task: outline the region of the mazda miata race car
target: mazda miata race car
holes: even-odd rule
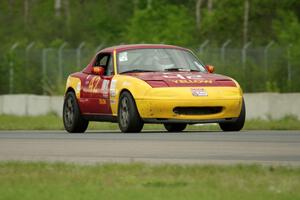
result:
[[[218,123],[221,129],[225,131],[238,131],[242,129],[245,121],[245,107],[242,90],[238,83],[233,78],[213,73],[214,67],[205,65],[189,50],[181,47],[168,45],[141,45],[124,45],[107,48],[100,51],[82,71],[71,74],[67,79],[63,110],[63,120],[65,129],[71,133],[85,132],[90,121],[99,121],[118,122],[121,132],[141,132],[144,123],[162,123],[168,132],[182,132],[188,124],[203,123]]]

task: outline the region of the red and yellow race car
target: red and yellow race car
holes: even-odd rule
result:
[[[162,123],[167,131],[174,132],[183,131],[188,124],[203,123],[218,123],[223,131],[238,131],[242,129],[245,121],[245,107],[242,90],[238,83],[234,79],[218,74],[213,74],[214,68],[210,66],[206,66],[189,50],[178,46],[162,45],[138,44],[140,45],[124,45],[107,48],[100,51],[82,71],[71,74],[67,79],[63,110],[63,120],[65,129],[70,133],[85,132],[90,121],[99,121],[118,122],[121,132],[141,132],[144,123]]]

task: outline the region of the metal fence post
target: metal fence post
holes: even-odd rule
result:
[[[101,43],[100,45],[96,47],[95,52],[96,53],[101,50],[104,46],[104,43]]]
[[[84,47],[85,43],[86,42],[81,42],[77,49],[76,49],[77,63],[77,68],[80,68],[81,66],[81,49]]]
[[[64,48],[67,44],[65,41],[59,48],[58,51],[58,82],[60,83],[62,82],[63,72],[63,64],[62,66],[63,59],[62,52]]]
[[[230,44],[231,40],[229,39],[224,43],[223,44],[221,48],[221,59],[223,63],[225,60],[225,48]]]
[[[292,67],[290,61],[291,57],[290,52],[290,50],[292,46],[292,44],[289,44],[287,50],[287,68],[288,72],[287,76],[288,75],[287,79],[290,87],[293,85],[291,85],[292,83]]]
[[[269,48],[275,43],[272,41],[268,43],[264,49],[264,62],[266,73],[267,75],[268,73],[268,52]]]
[[[249,42],[245,44],[242,49],[242,64],[243,70],[245,70],[246,62],[247,53],[247,49],[251,44],[251,42]]]
[[[25,49],[25,60],[26,64],[25,65],[26,69],[24,73],[26,81],[27,80],[28,80],[30,78],[29,75],[29,62],[30,64],[29,53],[30,49],[35,45],[35,42],[32,42],[28,44]],[[24,84],[26,85],[26,89],[27,89],[31,88],[28,86],[30,85],[28,81],[27,81]]]
[[[32,42],[28,45],[27,45],[25,50],[26,54],[26,59],[28,59],[28,54],[30,50],[35,44],[35,42]]]
[[[44,48],[42,51],[42,86],[44,96],[46,93],[46,79],[47,77],[46,78],[47,73],[46,75],[47,71],[46,72],[47,68],[47,57],[48,49]]]
[[[19,44],[18,42],[17,42],[13,44],[10,49],[10,58],[9,67],[10,65],[9,74],[9,92],[11,95],[14,91],[14,64],[12,56],[13,51],[16,49]]]
[[[206,40],[200,45],[199,50],[200,51],[198,52],[203,53],[203,49],[208,45],[209,41],[210,40]]]
[[[35,45],[35,42],[32,42],[28,45],[27,45],[25,49],[26,63],[27,67],[26,65],[27,69],[29,66],[29,52],[31,48]]]

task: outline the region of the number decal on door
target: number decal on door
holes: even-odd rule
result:
[[[89,92],[94,93],[98,92],[97,91],[97,87],[99,83],[101,78],[98,76],[94,76],[96,77],[93,77],[89,83],[88,88]]]

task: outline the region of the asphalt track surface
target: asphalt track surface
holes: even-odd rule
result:
[[[45,161],[59,161],[80,163],[84,164],[110,162],[125,162],[168,163],[191,164],[231,164],[244,163],[248,164],[257,163],[259,164],[292,165],[300,166],[300,131],[252,131],[230,132],[193,132],[173,133],[149,131],[137,134],[125,134],[117,132],[91,132],[84,134],[71,134],[61,131],[0,131],[0,160]]]

